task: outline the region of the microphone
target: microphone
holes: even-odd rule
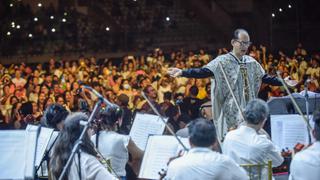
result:
[[[113,103],[112,103],[101,95],[101,94],[91,87],[86,85],[83,85],[83,89],[84,88],[88,90],[94,94],[99,99],[109,106],[113,107],[117,107],[115,108],[119,107],[119,106]]]

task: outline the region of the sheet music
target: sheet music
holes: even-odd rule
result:
[[[41,128],[37,143],[36,158],[35,166],[37,167],[39,166],[42,159],[45,153],[47,147],[49,143],[49,141],[53,133],[53,129],[44,127],[41,127]],[[32,125],[28,125],[26,129],[26,130],[31,129],[35,129],[35,131],[38,127],[39,126]]]
[[[20,180],[24,179],[24,171],[26,155],[25,152],[25,145],[26,147],[25,140],[26,134],[24,130],[1,130],[0,133],[0,137],[1,141],[0,146],[0,152],[1,156],[0,165],[1,172],[0,173],[0,179],[2,180],[7,179],[11,179]]]
[[[300,115],[295,115],[297,114],[291,115],[271,115],[271,134],[273,143],[277,146],[278,150],[283,150],[281,149],[289,148],[291,151],[297,143],[306,144],[308,144],[308,131],[306,123],[304,121]]]
[[[49,149],[58,137],[59,133],[59,131],[53,131],[53,132],[50,139],[46,149],[48,152]],[[51,156],[53,152],[53,148],[52,146],[50,153]]]
[[[143,150],[145,149],[149,135],[161,135],[165,129],[165,125],[159,117],[155,115],[147,114],[137,113],[134,121],[129,135],[139,148]],[[168,118],[164,118],[164,119],[167,123]]]
[[[180,149],[184,149],[178,143],[174,136],[164,136],[156,135],[154,136],[149,136],[148,142],[143,159],[139,175],[139,178],[150,179],[159,179],[159,175],[158,172],[162,171],[160,170],[167,167],[167,164],[170,158],[178,155],[179,148]],[[190,148],[190,146],[187,138],[180,138],[184,144],[187,148]]]
[[[26,149],[25,154],[25,160],[24,175],[24,179],[28,180],[29,179],[34,179],[35,171],[35,164],[36,156],[35,158],[37,138],[38,128],[41,128],[37,126],[34,127],[31,127],[26,129],[25,133],[26,133],[25,143],[26,143],[24,148]]]

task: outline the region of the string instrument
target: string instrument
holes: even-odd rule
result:
[[[142,90],[141,94],[146,100],[149,105],[156,114],[156,115],[160,117],[161,121],[165,124],[165,126],[171,135],[173,135],[178,142],[183,148],[187,153],[188,149],[187,147],[186,149],[186,147],[177,136],[171,128],[165,121],[158,111],[151,102],[146,96],[144,92]],[[164,169],[157,173],[160,175],[160,179],[164,179],[164,178],[166,175],[166,170]],[[181,156],[181,150],[177,157],[170,158],[168,164],[174,159],[175,159]]]
[[[100,162],[109,172],[113,174],[119,179],[120,179],[120,176],[118,175],[117,174],[113,168],[111,164],[111,159],[108,159],[104,158],[104,156],[100,153],[98,149],[95,148],[95,150],[97,153],[97,158]]]
[[[300,108],[297,104],[291,93],[288,88],[287,85],[282,78],[279,72],[277,72],[278,80],[279,78],[283,86],[290,98],[290,99],[300,115],[306,124],[307,126],[309,138],[309,143],[307,146],[303,144],[299,143],[296,144],[294,148],[293,152],[287,149],[287,151],[283,151],[282,154],[282,155],[284,158],[284,162],[280,167],[276,168],[274,168],[274,171],[279,170],[286,170],[281,172],[288,172],[291,161],[294,154],[299,152],[303,150],[312,145],[311,142],[311,137],[310,133],[312,128],[308,120],[302,112]],[[282,169],[279,168],[283,167],[282,168]]]

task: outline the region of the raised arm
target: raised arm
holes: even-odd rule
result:
[[[205,78],[210,77],[214,75],[209,69],[205,68],[192,68],[184,70],[182,70],[178,68],[169,68],[168,70],[168,74],[173,77],[177,77],[182,76],[180,77],[195,78]]]

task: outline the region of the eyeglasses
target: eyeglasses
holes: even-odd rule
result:
[[[239,43],[240,43],[241,46],[245,46],[248,47],[253,43],[249,41],[245,42],[246,41],[233,40],[235,41]]]

